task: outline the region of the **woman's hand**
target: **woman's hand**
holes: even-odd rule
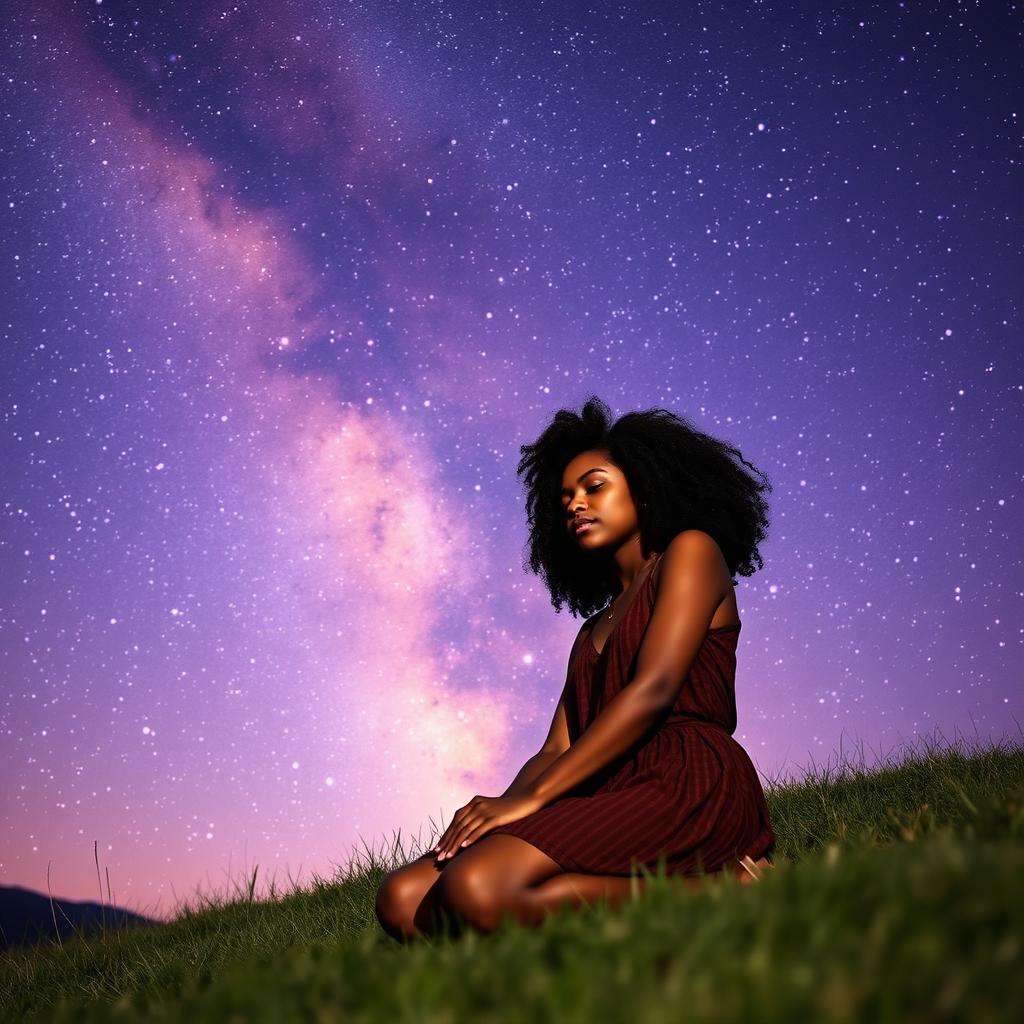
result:
[[[490,830],[500,825],[518,820],[540,809],[543,803],[535,798],[519,795],[503,797],[489,797],[476,796],[467,804],[455,812],[452,821],[433,849],[438,853],[438,860],[449,858]]]

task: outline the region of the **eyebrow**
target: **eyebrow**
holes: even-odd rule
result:
[[[608,472],[600,467],[594,467],[587,470],[577,478],[577,483],[580,483],[588,474],[595,472]],[[572,489],[568,488],[562,488],[561,495],[563,496],[572,494]]]

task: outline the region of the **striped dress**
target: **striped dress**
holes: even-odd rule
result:
[[[653,872],[663,855],[667,874],[689,875],[725,870],[738,871],[737,858],[771,856],[776,844],[763,789],[749,756],[732,735],[736,727],[735,676],[739,623],[709,630],[672,709],[655,730],[589,778],[530,815],[490,830],[489,834],[513,834],[534,845],[567,871],[617,875],[634,874],[639,863]],[[660,553],[599,653],[585,629],[570,660],[567,714],[570,741],[574,741],[606,704],[633,677],[637,655],[654,603],[662,560]]]

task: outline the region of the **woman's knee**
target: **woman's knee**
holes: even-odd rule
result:
[[[507,913],[515,917],[523,905],[524,895],[527,889],[560,870],[556,862],[531,844],[516,837],[501,834],[484,837],[466,849],[459,851],[446,866],[431,894],[448,914],[481,930],[493,930],[499,926]]]
[[[490,931],[498,927],[511,899],[510,893],[496,889],[487,873],[467,861],[464,866],[454,861],[443,873],[437,884],[436,892],[439,903],[458,919],[480,930]]]
[[[403,906],[403,894],[405,887],[397,872],[393,871],[386,875],[377,889],[375,900],[375,912],[379,921],[390,933],[400,922]]]
[[[424,877],[424,869],[418,861],[395,869],[386,875],[377,889],[375,900],[375,911],[380,924],[391,933],[400,932],[410,935],[413,931],[413,918],[416,910],[431,882],[430,876]]]

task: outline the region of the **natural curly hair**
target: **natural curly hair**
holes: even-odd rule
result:
[[[561,408],[533,445],[522,445],[517,474],[523,477],[527,493],[529,568],[544,579],[557,613],[565,602],[573,614],[588,616],[604,607],[622,588],[612,565],[601,562],[573,544],[565,526],[565,513],[561,501],[562,474],[570,460],[586,450],[603,450],[622,472],[637,507],[643,557],[665,550],[672,538],[685,529],[700,529],[714,538],[722,551],[731,576],[750,576],[764,565],[757,545],[765,538],[769,521],[763,493],[773,489],[768,477],[746,460],[738,449],[699,430],[688,419],[661,408],[626,413],[613,423],[608,405],[592,394],[579,412]]]

